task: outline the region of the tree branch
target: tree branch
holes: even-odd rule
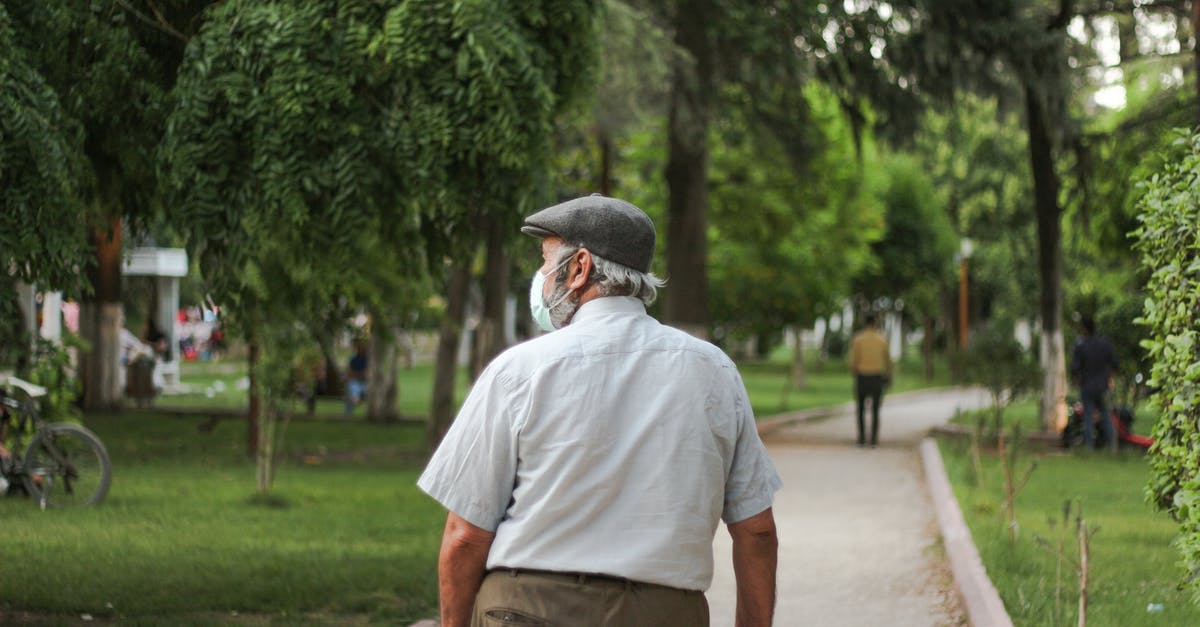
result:
[[[172,26],[163,16],[161,12],[153,2],[149,0],[146,1],[156,18],[152,18],[135,8],[126,0],[116,0],[116,3],[144,23],[185,43],[186,44],[190,39]]]
[[[1060,30],[1066,27],[1067,25],[1075,15],[1074,4],[1074,0],[1060,0],[1060,9],[1058,14],[1051,20],[1047,26],[1047,31]]]

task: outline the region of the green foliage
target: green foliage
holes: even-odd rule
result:
[[[67,331],[63,336],[61,344],[40,338],[36,340],[28,376],[30,381],[47,388],[47,395],[39,400],[42,419],[53,422],[69,421],[80,422],[81,414],[75,403],[82,392],[81,383],[75,375],[71,362],[70,350],[82,352],[87,350],[87,344],[81,338]]]
[[[1027,296],[1037,292],[1037,254],[1035,224],[1028,205],[1031,194],[1027,144],[1016,115],[1000,112],[997,99],[959,93],[952,106],[931,108],[922,121],[923,132],[916,139],[914,150],[958,233],[972,240],[975,249],[969,262],[971,300],[989,304],[995,315],[1014,319],[1032,317],[1036,311],[1036,300]]]
[[[86,243],[76,196],[79,174],[76,155],[81,143],[77,129],[65,116],[54,92],[33,66],[15,36],[15,28],[4,5],[0,3],[0,276],[0,303],[0,319],[11,320],[20,318],[9,305],[13,279],[59,289],[77,286]]]
[[[603,15],[603,54],[600,60],[600,78],[592,105],[594,125],[608,134],[620,134],[639,121],[650,118],[650,113],[665,109],[671,64],[679,53],[673,46],[667,32],[657,27],[644,11],[622,0],[605,0]]]
[[[967,382],[982,385],[987,389],[992,399],[995,434],[1001,432],[1004,407],[1035,389],[1040,383],[1041,371],[1035,358],[1014,339],[1012,324],[999,319],[993,319],[973,332],[966,351],[960,358],[964,361],[962,370]]]
[[[805,327],[833,309],[848,292],[850,277],[868,258],[867,244],[879,235],[880,215],[862,189],[862,175],[856,163],[853,137],[831,93],[815,84],[804,90],[811,123],[805,143],[813,147],[801,164],[789,156],[790,148],[771,127],[758,123],[750,93],[739,88],[728,88],[725,97],[732,106],[713,128],[710,177],[711,195],[711,223],[709,228],[711,312],[720,336],[748,337],[776,333],[790,325]]]
[[[882,159],[880,165],[880,189],[875,192],[884,212],[885,227],[883,237],[871,245],[872,261],[870,267],[856,277],[857,291],[873,304],[880,300],[901,301],[916,313],[933,315],[937,309],[939,292],[952,280],[954,269],[953,257],[957,244],[957,238],[946,212],[921,163],[914,158],[902,155],[892,155]]]
[[[1149,499],[1158,507],[1170,512],[1182,526],[1178,544],[1189,572],[1192,590],[1200,589],[1200,478],[1194,470],[1200,466],[1200,329],[1200,211],[1200,134],[1181,132],[1166,159],[1164,169],[1143,182],[1144,192],[1138,205],[1141,227],[1135,232],[1144,267],[1150,273],[1142,321],[1150,336],[1143,342],[1152,363],[1150,385],[1157,389],[1154,398],[1163,415],[1155,428],[1152,461],[1153,476],[1148,488]]]
[[[446,255],[461,254],[478,240],[472,222],[514,223],[548,162],[552,119],[586,84],[593,58],[599,2],[443,2],[423,0],[364,3],[354,0],[232,0],[213,8],[187,50],[172,97],[174,105],[159,150],[165,193],[189,248],[199,260],[214,299],[225,306],[226,317],[263,349],[254,373],[265,403],[259,450],[259,490],[270,488],[295,381],[296,362],[307,338],[327,337],[347,306],[391,314],[373,321],[385,328],[421,308],[430,274],[440,273]]]
[[[597,3],[417,2],[364,3],[299,1],[227,2],[214,9],[187,52],[174,95],[174,106],[159,153],[167,193],[216,298],[245,329],[309,320],[308,314],[344,297],[353,305],[394,307],[420,298],[397,299],[470,234],[469,220],[486,212],[514,221],[536,177],[547,162],[551,119],[589,78]]]
[[[154,210],[156,195],[154,149],[158,142],[166,115],[165,86],[173,77],[172,55],[162,54],[162,34],[136,20],[124,2],[109,1],[101,2],[5,2],[19,27],[18,34],[22,47],[31,52],[30,61],[56,95],[62,114],[79,137],[67,160],[82,164],[78,200],[68,204],[74,211],[73,222],[78,229],[85,209],[108,215],[122,216],[139,226]]]

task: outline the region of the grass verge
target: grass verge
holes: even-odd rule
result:
[[[1088,624],[1097,626],[1200,625],[1200,610],[1178,586],[1184,575],[1171,544],[1178,527],[1164,514],[1154,511],[1142,499],[1149,472],[1142,452],[1126,450],[1114,458],[1106,453],[1076,454],[1053,453],[1036,456],[1037,468],[1015,501],[1020,533],[1015,543],[1010,543],[1003,500],[1004,481],[1001,464],[994,454],[982,456],[983,484],[979,485],[966,442],[942,441],[940,446],[947,470],[965,518],[989,574],[1016,625],[1076,625],[1079,584],[1074,565],[1064,560],[1061,576],[1056,575],[1059,560],[1038,538],[1055,548],[1063,536],[1066,554],[1077,560],[1078,552],[1074,516],[1063,525],[1064,503],[1081,508],[1087,526],[1099,528],[1090,541]],[[1034,456],[1021,457],[1014,474],[1021,476]]]

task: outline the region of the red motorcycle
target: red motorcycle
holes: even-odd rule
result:
[[[1133,420],[1133,411],[1128,407],[1115,408],[1111,410],[1109,418],[1116,432],[1119,445],[1136,447],[1145,450],[1154,444],[1154,439],[1133,433],[1131,427]],[[1070,448],[1081,447],[1085,445],[1083,405],[1080,401],[1068,401],[1068,423],[1061,436],[1061,443],[1063,448]],[[1096,437],[1095,442],[1095,448],[1102,448],[1106,445],[1101,441],[1101,431],[1098,418],[1093,417]]]

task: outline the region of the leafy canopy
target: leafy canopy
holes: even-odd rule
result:
[[[311,310],[315,303],[342,295],[357,303],[385,305],[400,284],[423,275],[429,262],[454,249],[472,217],[488,211],[515,218],[537,172],[546,164],[551,120],[589,76],[597,2],[320,2],[309,0],[265,2],[231,1],[217,7],[188,49],[175,94],[175,104],[160,151],[169,205],[174,206],[218,298],[232,306],[235,314],[251,326]]]
[[[15,39],[13,24],[4,6],[0,3],[0,272],[6,277],[53,288],[71,287],[77,284],[85,243],[76,197],[79,174],[76,156],[81,144],[77,130],[64,115],[54,91],[27,61],[28,57]]]

